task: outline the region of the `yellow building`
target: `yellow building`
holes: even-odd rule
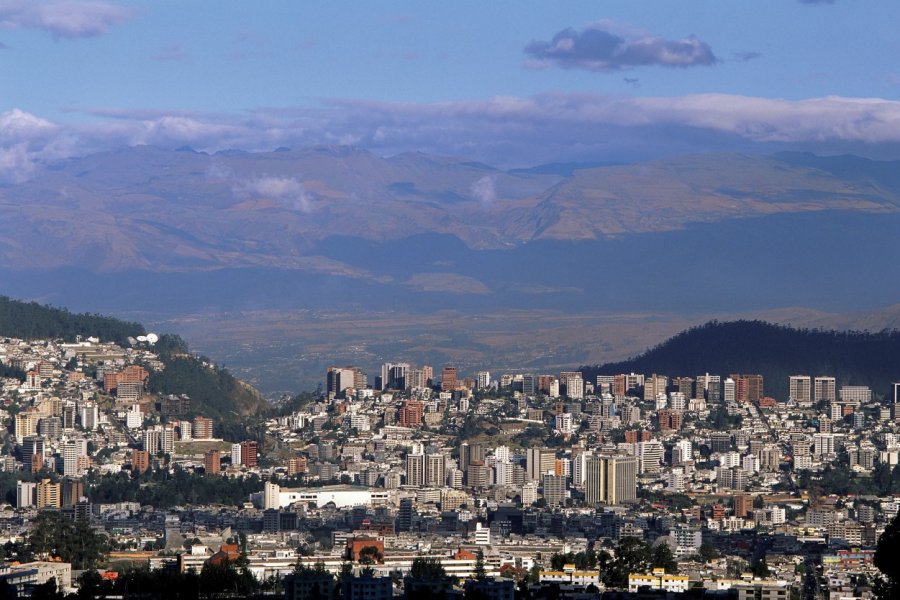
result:
[[[642,587],[648,587],[652,589],[660,589],[672,592],[686,592],[689,584],[689,577],[682,575],[667,574],[663,568],[654,568],[652,573],[641,574],[629,573],[628,582],[629,592],[635,593]]]
[[[61,485],[58,483],[53,483],[48,479],[43,479],[37,486],[37,508],[52,507],[61,508]]]

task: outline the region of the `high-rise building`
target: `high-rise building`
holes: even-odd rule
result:
[[[451,367],[447,366],[442,369],[441,386],[441,391],[453,391],[457,389],[458,385],[458,371],[456,367]]]
[[[425,454],[408,454],[406,458],[406,485],[416,487],[423,487],[425,480]]]
[[[66,477],[79,477],[78,460],[79,453],[78,450],[78,445],[73,441],[71,440],[64,443],[62,447],[63,469],[63,475]]]
[[[143,432],[142,449],[152,455],[155,455],[159,453],[161,448],[161,431],[156,428],[148,429]]]
[[[817,376],[814,380],[814,388],[813,401],[817,403],[823,401],[827,403],[835,402],[837,398],[836,391],[836,381],[835,377],[829,376]]]
[[[412,498],[400,498],[397,522],[397,530],[403,532],[408,532],[412,530],[412,524],[414,515],[413,502]]]
[[[645,400],[654,400],[661,394],[666,394],[668,383],[668,376],[654,374],[644,380],[644,394],[643,396]]]
[[[135,450],[137,449],[131,451],[131,455],[132,473],[142,473],[148,471],[150,468],[150,453],[145,450]]]
[[[241,458],[241,464],[249,468],[253,468],[257,466],[258,462],[258,446],[256,441],[252,440],[241,442],[240,446]]]
[[[80,422],[83,428],[89,430],[95,430],[99,425],[99,408],[97,404],[93,402],[83,402],[80,407],[79,412],[79,416]]]
[[[198,416],[194,418],[193,425],[193,437],[197,439],[213,439],[213,423],[212,419],[206,417]]]
[[[545,448],[528,448],[526,452],[526,470],[528,479],[532,481],[541,481],[542,475],[555,470],[555,451]]]
[[[85,496],[84,487],[84,483],[80,480],[66,478],[62,484],[62,496],[61,501],[62,507],[68,507],[73,506],[78,503],[81,498]]]
[[[445,484],[445,457],[442,453],[425,454],[424,475],[424,485],[427,487],[443,487]]]
[[[564,476],[547,473],[542,476],[543,496],[548,506],[560,506],[565,504],[566,494],[566,479]]]
[[[234,466],[238,466],[242,464],[241,449],[241,443],[232,443],[230,453],[231,464]]]
[[[867,386],[842,386],[839,391],[839,394],[841,402],[858,404],[870,402],[872,398],[872,394],[871,389]]]
[[[477,385],[479,389],[485,389],[491,386],[491,376],[489,371],[477,371],[476,377]]]
[[[762,374],[732,374],[731,377],[735,382],[735,400],[739,402],[758,402],[764,395],[764,380]]]
[[[357,367],[350,366],[344,367],[336,367],[332,366],[327,369],[326,374],[326,392],[329,398],[345,398],[347,389],[362,389],[366,387],[367,383],[367,376]]]
[[[383,363],[381,371],[381,384],[383,390],[402,390],[408,388],[407,379],[411,366],[407,363]],[[430,374],[426,379],[431,379]],[[430,370],[430,366],[424,368]]]
[[[206,474],[214,475],[219,474],[221,466],[221,454],[219,450],[214,449],[207,452],[204,457],[204,466]]]
[[[638,467],[638,461],[636,457],[628,456],[594,456],[588,459],[586,472],[585,495],[585,500],[590,504],[601,502],[612,505],[636,501],[636,487]]]
[[[809,375],[793,375],[789,377],[789,399],[802,404],[806,404],[810,403],[812,398],[811,379]]]
[[[54,483],[49,479],[44,479],[37,484],[37,508],[61,508],[61,485],[58,483]]]
[[[723,400],[726,402],[733,402],[737,400],[736,382],[732,377],[727,377],[724,383],[724,391]]]
[[[424,403],[419,400],[411,399],[404,402],[399,411],[399,421],[401,426],[406,427],[421,427],[424,416]]]
[[[17,491],[16,489],[17,508],[26,508],[34,505],[36,501],[36,496],[37,484],[33,482],[17,481]]]
[[[23,468],[26,472],[36,472],[43,468],[43,462],[46,451],[46,446],[44,438],[38,435],[28,435],[23,438],[20,449]]]

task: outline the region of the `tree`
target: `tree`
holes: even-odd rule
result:
[[[713,544],[707,540],[703,541],[699,550],[699,554],[701,558],[704,562],[708,562],[715,559],[719,557],[719,553]]]
[[[756,577],[763,578],[769,577],[771,573],[768,567],[765,557],[763,557],[752,566],[751,570],[752,574]]]
[[[894,553],[900,545],[900,511],[885,529],[878,541],[874,558],[874,563],[884,577],[879,577],[874,585],[876,597],[880,600],[900,600],[900,561],[897,561]]]
[[[652,551],[652,566],[655,568],[663,568],[668,573],[673,574],[677,573],[678,565],[670,546],[664,542],[656,544]]]
[[[362,564],[369,565],[382,562],[383,558],[382,552],[375,546],[366,546],[359,550],[359,556],[358,561]]]
[[[440,561],[435,558],[429,557],[417,557],[412,562],[409,573],[409,577],[416,579],[427,579],[445,577],[446,572]]]
[[[479,549],[476,556],[475,575],[476,579],[480,580],[484,580],[487,576],[485,566],[484,554],[482,550]]]
[[[94,568],[104,560],[108,549],[107,538],[93,529],[87,521],[73,521],[56,512],[41,512],[35,520],[31,533],[28,538],[28,545],[34,554],[41,555],[58,556],[78,570]]]

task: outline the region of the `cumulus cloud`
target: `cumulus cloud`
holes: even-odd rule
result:
[[[494,203],[497,197],[495,185],[495,178],[491,176],[485,176],[472,183],[470,190],[471,195],[483,205],[490,205]]]
[[[47,31],[56,37],[69,39],[100,36],[106,33],[110,28],[133,17],[133,11],[126,7],[104,1],[76,0],[64,0],[53,2],[35,2],[24,0],[4,0],[0,5],[0,28],[7,29],[27,28]]]
[[[302,182],[293,177],[263,176],[241,181],[233,188],[236,196],[248,198],[261,198],[270,200],[292,210],[308,213],[314,209],[312,199],[306,191]]]
[[[29,179],[33,174],[42,156],[58,155],[58,140],[53,140],[59,134],[59,128],[51,122],[19,109],[14,109],[0,114],[0,183],[18,183]]]
[[[619,33],[608,22],[598,22],[579,30],[567,28],[555,34],[550,41],[534,40],[525,47],[525,54],[531,58],[525,64],[531,68],[545,68],[553,66],[565,68],[575,68],[601,72],[616,71],[641,66],[655,65],[669,67],[709,66],[719,62],[710,46],[693,35],[677,40],[669,40],[649,34]]]

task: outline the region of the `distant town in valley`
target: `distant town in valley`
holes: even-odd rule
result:
[[[604,594],[709,594],[742,599],[818,597],[871,589],[879,575],[875,560],[878,540],[900,510],[900,382],[883,389],[844,382],[828,372],[788,375],[783,396],[768,395],[769,381],[760,373],[597,373],[596,366],[552,374],[470,372],[397,362],[384,363],[373,377],[353,366],[327,368],[318,391],[285,398],[271,406],[199,402],[188,393],[167,393],[175,368],[223,378],[228,373],[165,336],[130,331],[125,323],[118,343],[84,335],[71,340],[0,338],[3,417],[7,424],[2,469],[4,553],[10,565],[0,575],[2,584],[33,594],[52,578],[64,593],[75,586],[111,595],[125,583],[152,590],[160,582],[134,573],[178,573],[187,584],[214,587],[231,577],[244,595],[282,594],[305,599],[316,588],[326,597],[418,597],[424,591],[493,598],[594,597]],[[379,589],[378,596],[354,596],[355,585]],[[91,541],[74,545],[68,535]],[[190,389],[191,377],[176,384]]]

